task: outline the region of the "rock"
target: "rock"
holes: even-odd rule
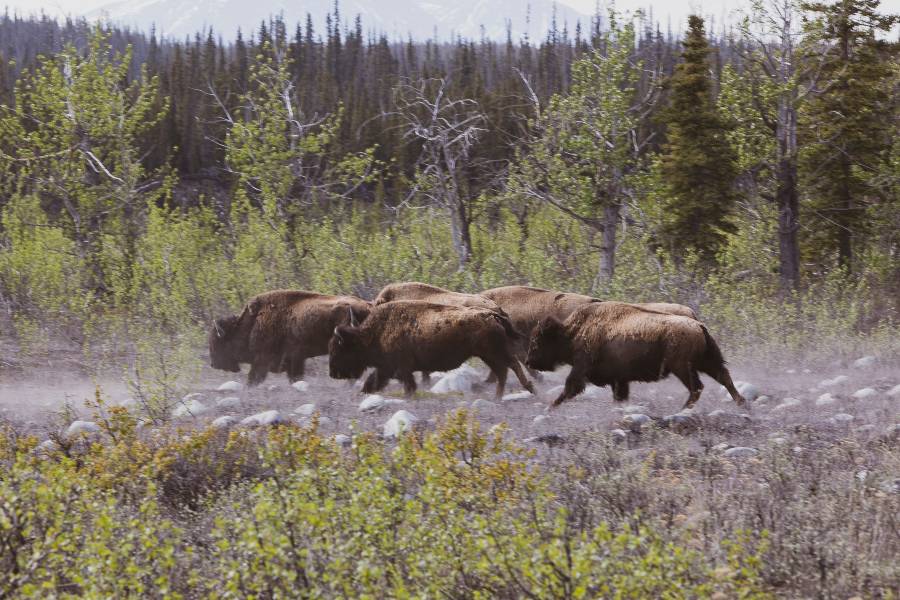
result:
[[[724,456],[731,458],[745,458],[754,457],[760,453],[757,449],[750,447],[739,447],[731,447],[723,452]]]
[[[217,389],[217,391],[229,391],[233,392],[243,390],[243,385],[236,381],[229,381],[220,385]]]
[[[854,361],[853,366],[856,368],[866,368],[870,367],[874,365],[876,361],[875,357],[871,355],[867,355],[858,359]]]
[[[736,387],[739,392],[746,400],[751,402],[755,400],[761,396],[759,389],[751,383],[747,382],[741,382],[741,385],[736,385]]]
[[[847,425],[855,419],[852,415],[845,413],[839,413],[832,416],[828,421],[834,424]]]
[[[523,441],[527,443],[543,443],[550,447],[555,447],[560,446],[564,443],[565,439],[564,437],[556,433],[551,433],[528,438]]]
[[[341,447],[346,448],[352,446],[352,439],[350,436],[343,434],[336,434],[333,438],[334,443]]]
[[[550,419],[549,415],[538,415],[533,418],[532,425],[534,427],[538,427],[549,423]]]
[[[783,437],[775,436],[777,437],[770,437],[769,440],[772,444],[779,445],[784,445],[788,443],[788,442],[787,438]]]
[[[70,424],[65,433],[65,438],[70,438],[82,435],[88,435],[101,432],[101,429],[97,424],[91,421],[75,420]]]
[[[485,412],[489,411],[498,406],[496,403],[487,400],[481,399],[476,399],[471,405],[472,410],[481,412]]]
[[[817,398],[815,402],[815,406],[827,406],[835,404],[838,401],[829,393],[824,393]]]
[[[755,400],[756,404],[761,405],[763,405],[772,399],[767,395],[760,395],[762,396],[758,396]]]
[[[393,414],[391,418],[383,425],[383,436],[386,438],[397,438],[403,433],[411,429],[418,423],[419,419],[409,412],[405,410],[399,410]]]
[[[584,399],[589,400],[597,400],[602,399],[603,395],[603,388],[600,387],[593,384],[588,384],[585,389],[579,396]]]
[[[900,478],[896,478],[891,480],[887,480],[883,482],[879,485],[879,489],[884,492],[890,494],[900,494]]]
[[[190,393],[185,395],[182,399],[183,402],[190,402],[195,400],[198,401],[202,401],[206,399],[205,394],[199,392]]]
[[[547,397],[554,398],[558,397],[565,389],[565,385],[557,385],[547,390],[546,393]]]
[[[621,422],[624,428],[631,430],[633,432],[638,433],[652,423],[651,419],[648,415],[640,413],[633,413],[625,416]]]
[[[383,396],[375,394],[370,394],[363,399],[359,406],[359,412],[375,411],[389,405],[405,403],[402,399],[384,398]]]
[[[280,389],[280,386],[276,384],[271,384],[266,387],[266,390],[272,392],[272,391],[276,391]]]
[[[864,399],[872,397],[877,395],[877,391],[870,387],[865,387],[867,388],[862,388],[853,393],[851,396],[856,399]]]
[[[471,392],[475,384],[479,382],[482,378],[481,374],[475,369],[467,364],[464,364],[457,368],[444,374],[431,388],[431,392],[436,393]]]
[[[610,431],[610,435],[613,441],[617,443],[624,443],[627,439],[628,435],[626,431],[620,428],[617,428]]]
[[[790,368],[785,371],[788,374],[794,374],[796,373],[796,369]]]
[[[220,409],[235,409],[240,407],[240,400],[238,397],[230,396],[219,399],[216,403],[216,407]]]
[[[329,417],[322,415],[321,414],[318,418],[318,423],[319,427],[325,427],[333,425],[333,421]]]
[[[783,400],[780,404],[772,408],[770,412],[782,412],[790,410],[797,408],[801,406],[801,401],[795,398],[788,397]]]
[[[225,415],[217,418],[211,422],[211,426],[218,429],[224,429],[229,428],[233,426],[237,423],[237,418],[229,415]]]
[[[875,424],[865,424],[856,428],[855,431],[862,434],[869,433],[875,430]]]
[[[726,442],[722,442],[718,444],[717,444],[711,448],[714,451],[719,452],[723,452],[733,447],[732,445]]]
[[[519,392],[507,394],[502,397],[502,401],[512,401],[523,400],[528,399],[533,397],[532,393],[526,390]]]
[[[900,384],[898,384],[891,388],[887,393],[888,396],[893,398],[898,397],[900,397]]]
[[[240,421],[241,426],[269,426],[286,423],[287,419],[277,410],[268,410],[247,417]]]
[[[699,418],[694,414],[682,412],[663,417],[662,422],[663,426],[677,433],[689,433],[700,428],[701,422]]]
[[[294,413],[300,416],[308,417],[312,415],[317,409],[316,404],[312,403],[307,403],[297,407],[294,411]]]
[[[35,453],[44,454],[50,454],[61,449],[56,441],[48,439],[40,443],[35,449]]]
[[[887,441],[896,441],[900,440],[900,424],[894,424],[886,428],[883,439]]]
[[[187,402],[183,402],[174,408],[171,413],[173,418],[181,418],[191,416],[198,416],[208,411],[210,408],[198,400],[193,399]]]
[[[831,379],[824,380],[819,383],[819,387],[830,387],[842,384],[848,381],[849,377],[845,375],[839,375]]]
[[[310,385],[305,381],[301,380],[295,382],[290,385],[295,390],[299,392],[306,392],[310,390]]]
[[[624,414],[646,413],[648,409],[644,406],[640,405],[627,405],[621,408],[621,412]]]

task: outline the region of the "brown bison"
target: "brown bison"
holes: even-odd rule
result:
[[[277,290],[263,293],[252,298],[240,314],[215,320],[209,334],[210,363],[213,368],[239,373],[241,363],[249,363],[248,385],[256,385],[262,382],[268,373],[286,371],[291,383],[304,377],[305,359],[327,354],[329,341],[336,325],[354,324],[365,319],[372,307],[368,302],[352,296],[333,296],[304,291]]]
[[[604,302],[602,300],[582,294],[561,292],[526,286],[506,286],[483,291],[481,295],[493,301],[508,314],[514,327],[526,337],[516,348],[517,356],[523,361],[527,350],[528,341],[538,324],[547,317],[552,317],[561,322],[566,320],[575,310],[587,304]],[[659,312],[684,316],[696,320],[696,313],[688,306],[672,303],[639,303],[633,305]],[[629,380],[619,380],[612,383],[613,394],[617,400],[626,400],[629,395]]]
[[[553,402],[552,407],[580,393],[588,381],[600,386],[620,381],[657,381],[673,373],[691,392],[684,408],[691,408],[698,399],[703,387],[698,372],[706,373],[724,386],[739,406],[746,402],[735,388],[719,348],[703,324],[687,317],[667,314],[617,302],[600,302],[585,305],[577,309],[563,322],[549,316],[540,322],[531,339],[526,362],[529,367],[541,370],[552,370],[562,363],[573,365],[562,392]]]
[[[493,301],[481,295],[456,292],[428,284],[417,282],[391,283],[382,289],[373,301],[374,307],[385,303],[400,300],[417,300],[454,306],[481,308],[491,310],[500,311],[500,307]]]
[[[375,371],[364,384],[363,392],[370,393],[382,389],[392,377],[402,382],[408,395],[415,393],[416,385],[413,373],[451,370],[458,367],[470,357],[480,358],[497,377],[496,396],[502,397],[509,367],[513,370],[523,386],[531,392],[533,387],[512,353],[511,341],[521,335],[515,331],[507,317],[491,310],[447,305],[414,300],[388,302],[373,308],[368,317],[359,327],[344,325],[336,327],[329,345],[329,371],[332,378],[351,379],[360,377],[367,367],[375,367]]]

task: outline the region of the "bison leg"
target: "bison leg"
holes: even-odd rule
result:
[[[422,371],[421,374],[421,384],[424,386],[430,386],[431,380],[431,372],[427,371]]]
[[[702,384],[698,387],[699,377],[696,371],[689,365],[685,367],[677,369],[672,371],[676,376],[689,390],[689,397],[682,409],[689,409],[693,407],[699,399],[702,388]]]
[[[710,374],[715,380],[726,388],[734,402],[739,406],[743,406],[747,403],[745,399],[736,388],[732,380],[729,372],[727,368],[722,366],[717,374]]]
[[[527,390],[533,394],[536,392],[533,384],[526,375],[522,365],[518,360],[514,358],[510,367],[516,375],[521,385]]]
[[[560,395],[550,404],[551,408],[558,406],[567,399],[572,398],[583,392],[586,386],[586,380],[583,371],[574,365],[565,382],[564,388]]]
[[[270,361],[267,360],[263,360],[252,363],[248,375],[247,383],[249,387],[252,387],[260,384],[266,377],[270,368]]]
[[[380,369],[375,369],[367,378],[362,387],[362,392],[367,394],[376,392],[381,390],[388,384],[390,377],[386,372]]]
[[[615,402],[623,402],[628,400],[630,392],[630,382],[626,381],[613,381],[612,388]]]
[[[287,372],[289,381],[292,383],[302,380],[305,373],[305,357],[291,357],[289,360]]]
[[[405,393],[408,397],[412,397],[415,393],[417,389],[417,385],[412,371],[402,371],[397,373],[397,378],[404,386]]]

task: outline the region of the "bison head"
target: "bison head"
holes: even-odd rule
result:
[[[361,377],[367,366],[359,339],[358,329],[354,327],[345,325],[335,327],[334,334],[329,342],[329,376],[336,379],[355,379]]]
[[[243,345],[238,326],[243,316],[243,314],[214,320],[208,338],[210,363],[213,368],[232,372],[239,372]]]
[[[561,364],[570,360],[569,341],[563,324],[558,320],[552,317],[547,317],[540,322],[533,332],[529,346],[526,361],[526,366],[539,371],[551,371]]]

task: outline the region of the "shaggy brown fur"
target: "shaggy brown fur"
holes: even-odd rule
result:
[[[601,386],[620,381],[656,381],[674,373],[690,392],[685,408],[693,407],[703,388],[698,372],[706,373],[725,386],[738,406],[746,402],[735,388],[719,348],[703,324],[687,317],[662,313],[623,303],[600,302],[585,305],[574,311],[564,323],[552,317],[542,320],[531,338],[526,365],[541,370],[551,370],[563,363],[571,364],[572,368],[561,394],[551,405],[555,406],[583,391],[587,380]]]
[[[239,373],[241,363],[249,363],[248,385],[256,385],[264,380],[269,371],[276,372],[286,371],[291,383],[304,377],[305,359],[326,354],[329,341],[336,326],[365,320],[371,309],[370,303],[352,296],[333,296],[298,290],[275,290],[258,295],[251,299],[240,314],[216,320],[208,335],[211,367]]]
[[[513,324],[525,337],[524,341],[516,345],[516,353],[520,360],[524,360],[527,350],[528,341],[538,324],[548,316],[563,322],[577,309],[587,304],[602,303],[600,299],[581,294],[561,292],[526,286],[505,286],[484,291],[480,294],[493,301],[508,314]],[[636,303],[634,306],[669,314],[685,316],[693,319],[697,318],[695,312],[688,306],[672,303]],[[617,401],[627,400],[629,393],[629,380],[614,381],[612,385],[614,395]]]
[[[495,302],[480,295],[457,292],[419,282],[392,283],[384,287],[372,302],[375,307],[385,303],[400,300],[417,300],[454,306],[472,307],[500,311],[500,307]]]
[[[347,379],[359,378],[367,367],[375,367],[375,373],[367,379],[362,391],[368,393],[380,390],[394,377],[403,383],[407,394],[412,395],[417,387],[412,373],[450,370],[459,367],[467,358],[476,357],[484,361],[497,378],[496,396],[501,398],[510,367],[526,389],[533,391],[533,386],[512,353],[511,341],[518,336],[506,316],[495,311],[412,300],[388,302],[375,307],[360,327],[338,326],[329,345],[329,368],[331,377]]]

